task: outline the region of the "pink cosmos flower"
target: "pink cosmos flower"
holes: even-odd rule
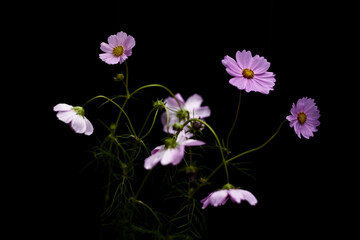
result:
[[[238,51],[236,53],[236,61],[232,58],[228,56],[225,56],[221,63],[226,67],[226,70],[233,78],[230,79],[229,83],[241,90],[245,90],[247,92],[253,91],[258,92],[265,94],[269,94],[269,90],[273,90],[273,86],[275,85],[275,74],[267,71],[270,67],[270,63],[263,57],[256,55],[253,58],[250,51],[243,50],[242,52]]]
[[[179,100],[180,106],[177,102],[173,97],[169,97],[164,100],[164,102],[169,110],[169,133],[174,134],[177,132],[172,129],[173,124],[178,123],[183,123],[189,119],[194,118],[202,119],[210,116],[211,112],[209,106],[201,106],[203,99],[200,95],[196,94],[192,95],[185,102],[180,93],[178,93],[174,96]],[[167,133],[167,114],[168,113],[164,112],[161,117],[161,121],[163,125],[163,130]],[[185,130],[189,129],[187,127]],[[193,135],[188,135],[191,136]]]
[[[101,42],[100,48],[104,53],[99,54],[100,59],[109,64],[113,64],[122,63],[130,56],[132,55],[132,49],[135,45],[135,39],[131,36],[121,31],[115,35],[112,35],[108,37],[108,43]]]
[[[210,195],[200,201],[204,204],[203,205],[202,209],[205,209],[209,204],[215,207],[220,206],[225,204],[229,198],[234,202],[238,203],[239,205],[242,200],[245,200],[249,202],[249,204],[253,206],[257,204],[257,200],[253,194],[248,191],[240,189],[223,189],[211,193]]]
[[[186,136],[185,131],[181,131],[178,135],[177,139],[171,138],[166,139],[164,145],[159,146],[152,150],[151,154],[152,155],[145,159],[144,166],[146,170],[152,169],[157,163],[161,162],[162,165],[167,165],[171,163],[174,166],[180,163],[184,156],[185,146],[198,146],[206,144],[202,141],[191,139],[187,139]]]
[[[56,105],[53,109],[54,111],[58,112],[57,114],[57,118],[62,121],[70,125],[73,130],[77,133],[81,134],[90,135],[93,133],[93,127],[91,123],[85,116],[85,112],[83,108],[78,106],[74,107],[70,105],[62,103]]]
[[[294,127],[294,129],[299,138],[301,138],[301,135],[307,139],[313,136],[313,132],[317,132],[317,128],[320,124],[319,120],[318,120],[320,116],[320,112],[315,104],[314,99],[304,97],[299,99],[296,104],[292,103],[291,114],[285,118],[290,122],[290,127]]]

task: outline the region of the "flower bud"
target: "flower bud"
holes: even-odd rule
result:
[[[165,147],[166,149],[171,148],[176,148],[177,144],[176,139],[172,138],[168,138],[164,140]]]
[[[172,127],[175,131],[181,131],[184,127],[181,123],[177,122],[179,123],[174,123]]]
[[[121,74],[118,74],[112,79],[117,82],[121,82],[125,77],[124,78],[124,74],[120,73]]]
[[[162,100],[158,100],[154,102],[153,103],[153,107],[157,109],[161,110],[165,108],[165,104]]]
[[[188,111],[185,109],[181,109],[176,112],[176,116],[178,117],[179,121],[186,120],[188,120],[190,116],[189,111]]]

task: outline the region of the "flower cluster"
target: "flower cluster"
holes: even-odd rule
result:
[[[225,168],[227,182],[222,188],[211,193],[200,201],[203,210],[210,205],[216,207],[223,205],[229,200],[238,204],[246,200],[252,207],[258,203],[256,198],[251,192],[234,187],[229,181],[228,163],[237,159],[245,154],[259,150],[267,144],[275,137],[284,123],[288,121],[298,137],[308,138],[313,137],[319,125],[320,113],[313,98],[304,97],[293,103],[290,111],[291,115],[287,116],[273,136],[259,147],[238,154],[234,156],[230,151],[226,151],[232,130],[236,123],[240,104],[233,124],[228,134],[226,144],[220,140],[213,128],[204,120],[212,115],[209,106],[202,106],[204,100],[200,95],[195,93],[185,101],[180,93],[174,94],[165,86],[158,84],[151,84],[143,86],[130,93],[128,86],[128,76],[121,73],[113,79],[117,82],[124,82],[127,100],[120,104],[116,102],[120,97],[110,98],[100,95],[89,100],[82,106],[73,106],[63,103],[57,104],[53,109],[56,113],[59,120],[70,125],[75,132],[80,134],[91,135],[95,128],[85,116],[84,106],[96,99],[105,99],[107,103],[111,103],[120,111],[115,123],[108,127],[111,133],[105,143],[110,142],[109,152],[117,149],[115,154],[106,154],[106,158],[113,156],[119,164],[119,169],[122,169],[122,183],[117,186],[113,199],[121,199],[115,197],[119,190],[123,194],[133,193],[132,189],[122,192],[125,180],[131,185],[131,181],[127,178],[129,169],[135,169],[135,167],[130,168],[129,165],[133,164],[141,154],[143,149],[149,149],[143,140],[152,131],[158,111],[162,111],[161,116],[162,129],[167,135],[162,144],[155,147],[151,152],[147,151],[143,159],[143,167],[147,170],[151,170],[159,163],[164,166],[169,165],[178,166],[182,161],[187,153],[192,160],[192,151],[186,151],[185,147],[202,146],[207,145],[204,141],[196,139],[199,132],[209,129],[214,138],[221,157],[221,164],[205,177],[195,181],[196,169],[192,162],[186,164],[186,172],[191,174],[188,185],[189,191],[185,194],[188,199],[193,198],[196,192],[201,188],[208,185],[210,178],[221,168]],[[240,91],[268,94],[273,90],[276,82],[275,74],[269,71],[270,63],[264,57],[257,55],[253,56],[250,51],[244,50],[235,52],[235,59],[227,55],[221,61],[227,73],[231,76],[229,83],[234,86]],[[159,87],[167,91],[171,95],[163,101],[158,100],[153,103],[154,108],[139,132],[135,131],[130,116],[125,112],[125,107],[128,100],[139,91],[154,87]],[[114,35],[108,36],[107,43],[101,42],[100,49],[104,52],[98,55],[101,60],[108,64],[123,64],[132,54],[132,50],[135,45],[135,38],[121,31]],[[152,125],[146,134],[141,134],[151,114],[156,111]],[[132,200],[145,206],[145,203],[137,200],[141,189],[148,178],[145,177],[135,196],[127,196]],[[129,133],[117,134],[119,124],[122,118]],[[119,174],[115,173],[114,182],[119,180]],[[124,139],[133,139],[137,142],[124,142]],[[125,63],[126,74],[128,70]],[[109,206],[113,207],[114,202]],[[202,160],[202,164],[207,165]],[[123,155],[118,154],[122,151]],[[147,171],[149,175],[151,171]]]

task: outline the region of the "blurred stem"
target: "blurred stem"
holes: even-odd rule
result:
[[[220,165],[224,165],[225,170],[227,179],[227,182],[229,182],[229,175],[226,160],[223,152],[223,148],[219,139],[216,133],[211,127],[211,126],[202,120],[198,119],[190,119],[183,124],[185,126],[190,122],[196,122],[196,121],[201,123],[205,125],[211,131],[215,138],[217,143],[220,150],[221,155],[222,159],[222,164]]]
[[[140,193],[145,184],[151,173],[152,169],[150,170],[149,170],[141,183],[134,197],[134,199],[135,199],[137,200]]]
[[[238,104],[235,117],[233,124],[227,136],[226,143],[226,147],[228,154],[229,152],[229,143],[230,137],[236,124],[238,118],[241,102],[241,90],[239,90],[239,95]]]
[[[227,165],[226,164],[242,156],[255,151],[259,150],[267,145],[279,132],[285,122],[287,122],[287,119],[283,120],[280,125],[276,131],[266,142],[259,146],[255,148],[248,150],[233,157],[225,161],[225,163],[219,164],[210,174],[205,180],[204,183],[200,184],[192,193],[193,196],[201,187],[203,187],[209,180],[222,166],[223,164]]]
[[[125,63],[126,73],[125,80],[125,84],[126,94],[127,98],[130,98],[130,95],[128,87],[128,75],[129,71],[128,70],[128,66],[127,61],[123,62]]]

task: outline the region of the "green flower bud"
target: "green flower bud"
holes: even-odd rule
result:
[[[181,109],[176,112],[176,116],[178,117],[179,121],[186,120],[188,120],[190,116],[189,111],[188,111],[185,109]]]
[[[173,138],[168,138],[164,140],[165,147],[166,149],[171,148],[176,148],[177,144],[176,140]]]
[[[180,123],[174,123],[176,124],[172,124],[174,125],[172,126],[175,131],[180,131],[185,127]]]
[[[157,109],[161,110],[165,108],[165,104],[162,100],[158,100],[154,102],[153,103],[153,107]]]
[[[113,81],[119,82],[123,80],[124,80],[125,76],[124,78],[124,74],[120,73],[121,74],[117,74],[116,77],[112,78],[115,80]]]
[[[81,116],[84,117],[85,115],[85,111],[83,107],[79,106],[75,106],[74,108],[73,106],[73,110],[77,113],[76,114]]]

